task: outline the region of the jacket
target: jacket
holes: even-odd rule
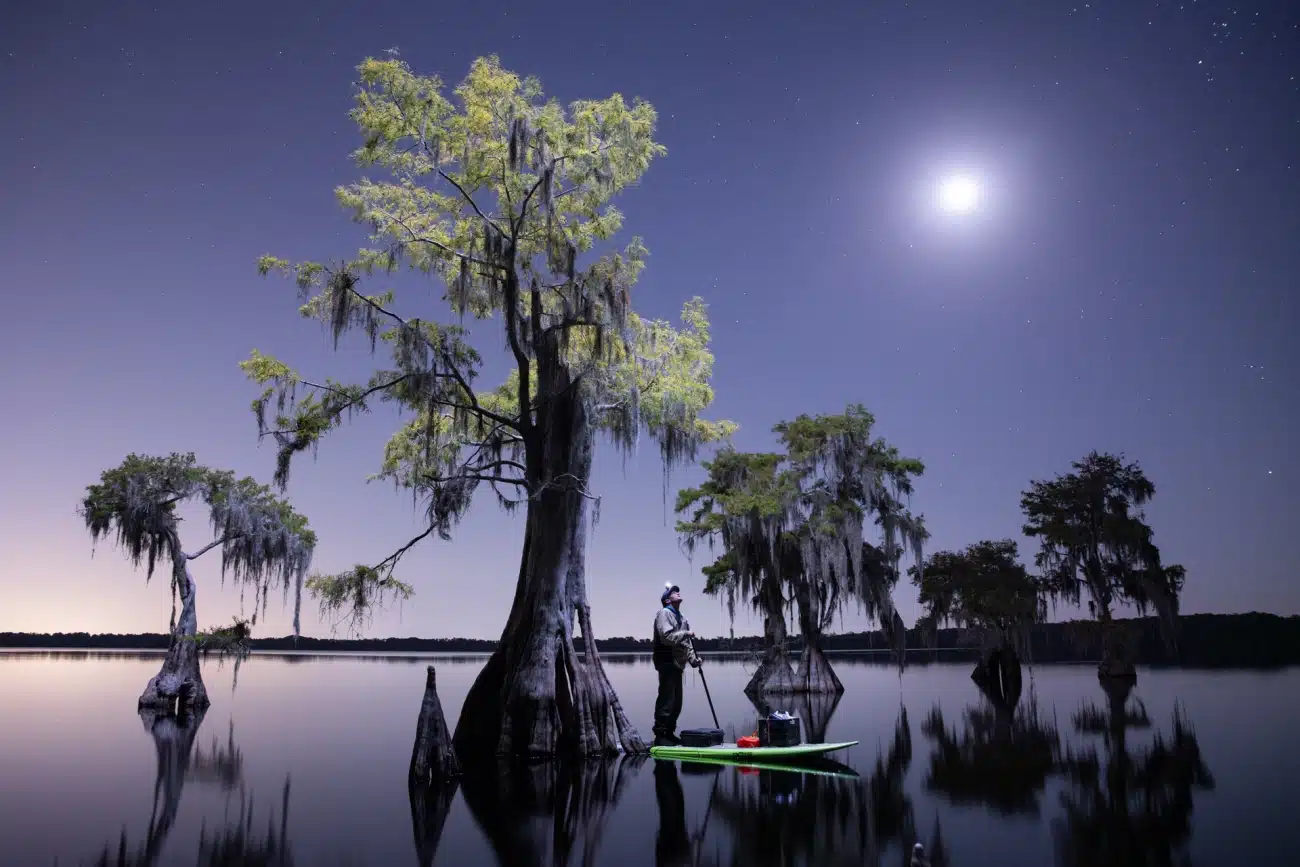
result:
[[[688,664],[692,664],[699,659],[688,636],[690,629],[688,621],[675,609],[669,605],[664,605],[655,617],[653,638],[654,658],[656,666],[670,662],[682,670]]]

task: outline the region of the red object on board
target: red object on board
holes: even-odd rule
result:
[[[737,739],[737,746],[741,748],[754,748],[758,747],[760,743],[759,738],[755,735],[743,736]]]

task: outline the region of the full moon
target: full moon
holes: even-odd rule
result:
[[[944,212],[955,214],[965,214],[974,211],[979,202],[979,186],[972,178],[961,176],[953,176],[942,181],[938,188],[938,205]]]

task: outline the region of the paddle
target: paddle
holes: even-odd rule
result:
[[[711,697],[709,689],[707,685],[707,680],[703,673],[701,659],[701,664],[695,668],[700,676],[706,695],[706,696],[715,725],[716,729],[721,730]],[[692,642],[692,651],[694,650]]]

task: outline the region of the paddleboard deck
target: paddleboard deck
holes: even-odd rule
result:
[[[811,758],[856,745],[857,741],[850,742],[807,744],[785,747],[741,747],[734,743],[728,743],[707,747],[671,746],[653,746],[650,750],[651,757],[666,759],[704,759],[759,762],[773,764],[785,762],[795,762],[801,759]]]

